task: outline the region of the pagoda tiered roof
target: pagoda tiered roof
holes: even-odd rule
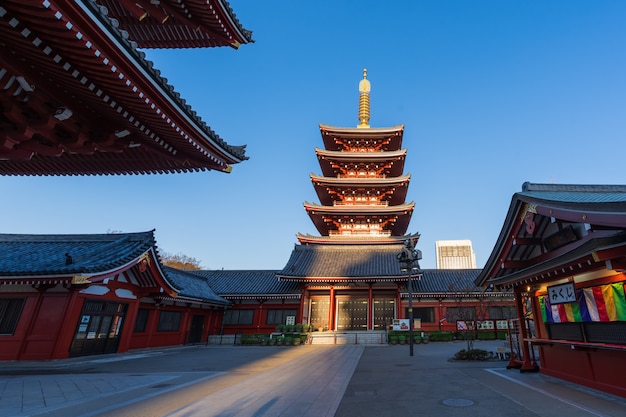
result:
[[[161,0],[156,2],[148,0],[95,0],[95,3],[106,7],[108,11],[108,16],[116,19],[119,24],[119,28],[129,33],[129,38],[135,41],[139,48],[196,48],[230,46],[236,49],[241,44],[253,42],[251,32],[243,28],[229,4],[224,0]]]
[[[380,151],[387,150],[400,150],[404,131],[404,124],[386,128],[354,128],[338,127],[322,124],[319,125],[325,149],[333,151],[345,150],[353,147],[358,144],[367,142],[367,146]]]
[[[318,176],[311,174],[311,179],[321,204],[329,206],[334,204],[334,202],[341,202],[344,195],[350,195],[356,192],[366,194],[368,190],[372,195],[377,195],[381,201],[386,201],[390,205],[398,205],[405,202],[410,179],[410,175],[404,175],[396,177],[377,178],[373,177],[355,178],[341,178]]]
[[[213,170],[230,172],[231,165],[246,160],[245,146],[231,146],[212,131],[180,96],[138,48],[143,38],[165,36],[156,46],[167,46],[167,37],[158,31],[153,20],[148,20],[141,35],[121,29],[119,18],[123,17],[121,6],[131,8],[137,3],[152,7],[149,1],[129,2],[110,2],[111,10],[92,0],[61,0],[36,3],[12,0],[5,0],[0,6],[0,139],[0,175],[99,175],[186,172]],[[244,33],[226,2],[180,1],[161,1],[162,8],[187,6],[193,18],[187,28],[199,18],[209,18],[200,24],[199,33],[206,32],[218,21],[220,28],[216,38],[220,40],[225,29],[234,42],[245,41]],[[181,39],[176,43],[169,43],[170,47],[187,47],[191,41]],[[196,13],[199,7],[207,8],[206,13]],[[172,22],[179,22],[181,18],[173,16]]]
[[[316,244],[329,245],[390,245],[398,245],[403,244],[408,239],[419,239],[419,234],[401,236],[381,235],[340,235],[318,236],[299,233],[296,235],[299,242],[304,245]]]
[[[370,169],[373,164],[376,171],[381,173],[378,175],[395,176],[403,175],[404,167],[404,163],[406,156],[407,150],[403,149],[395,151],[357,152],[359,151],[329,151],[316,148],[316,154],[318,158],[323,175],[328,176],[337,176],[342,174],[345,170],[363,168]]]
[[[361,220],[366,219],[374,223],[379,222],[384,224],[382,229],[389,231],[392,235],[399,236],[404,234],[408,227],[415,203],[411,203],[392,206],[379,204],[375,205],[344,205],[328,206],[309,203],[305,202],[304,207],[318,230],[323,235],[328,235],[338,230],[341,222],[350,222],[354,220]]]
[[[381,246],[365,244],[359,245],[296,245],[285,267],[277,274],[280,280],[293,281],[336,283],[352,281],[389,281],[394,282],[407,280],[407,273],[402,271],[396,257],[403,247],[400,243]]]

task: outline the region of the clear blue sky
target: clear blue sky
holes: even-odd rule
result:
[[[526,181],[542,183],[625,184],[626,116],[626,2],[622,1],[327,1],[229,1],[244,28],[252,30],[256,42],[234,49],[147,51],[148,57],[214,131],[232,145],[246,144],[250,160],[233,166],[232,174],[214,172],[142,176],[92,177],[0,177],[2,233],[104,233],[111,231],[135,232],[155,229],[160,250],[196,257],[206,269],[283,269],[300,232],[319,235],[302,206],[303,201],[319,202],[308,175],[321,173],[313,148],[323,147],[318,123],[352,128],[357,125],[358,85],[365,67],[372,86],[370,123],[374,128],[405,124],[404,146],[409,149],[404,172],[412,174],[407,200],[417,202],[408,232],[421,232],[422,268],[435,268],[435,240],[471,239],[479,267],[483,267],[499,235],[512,195]]]

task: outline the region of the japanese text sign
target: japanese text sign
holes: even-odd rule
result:
[[[548,289],[549,301],[551,305],[571,303],[576,301],[575,288],[573,281],[566,283],[553,286],[546,288]]]

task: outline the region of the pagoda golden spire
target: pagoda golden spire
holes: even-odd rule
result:
[[[359,91],[360,95],[359,100],[359,110],[358,115],[360,123],[357,127],[360,128],[368,128],[370,127],[368,123],[370,119],[370,99],[369,95],[371,88],[370,83],[367,79],[367,69],[363,69],[363,78],[359,84]]]

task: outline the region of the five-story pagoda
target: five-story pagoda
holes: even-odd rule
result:
[[[325,149],[315,149],[323,175],[311,175],[311,179],[321,204],[303,203],[320,236],[297,234],[298,242],[286,266],[278,275],[281,280],[297,281],[302,284],[303,295],[301,305],[303,322],[308,322],[326,330],[384,330],[399,314],[400,292],[405,286],[407,277],[401,273],[396,257],[407,239],[417,242],[420,234],[406,234],[415,203],[405,203],[410,176],[403,174],[406,149],[402,149],[404,126],[399,125],[387,128],[370,128],[370,83],[365,69],[363,77],[359,84],[359,125],[355,128],[336,127],[319,124]]]

